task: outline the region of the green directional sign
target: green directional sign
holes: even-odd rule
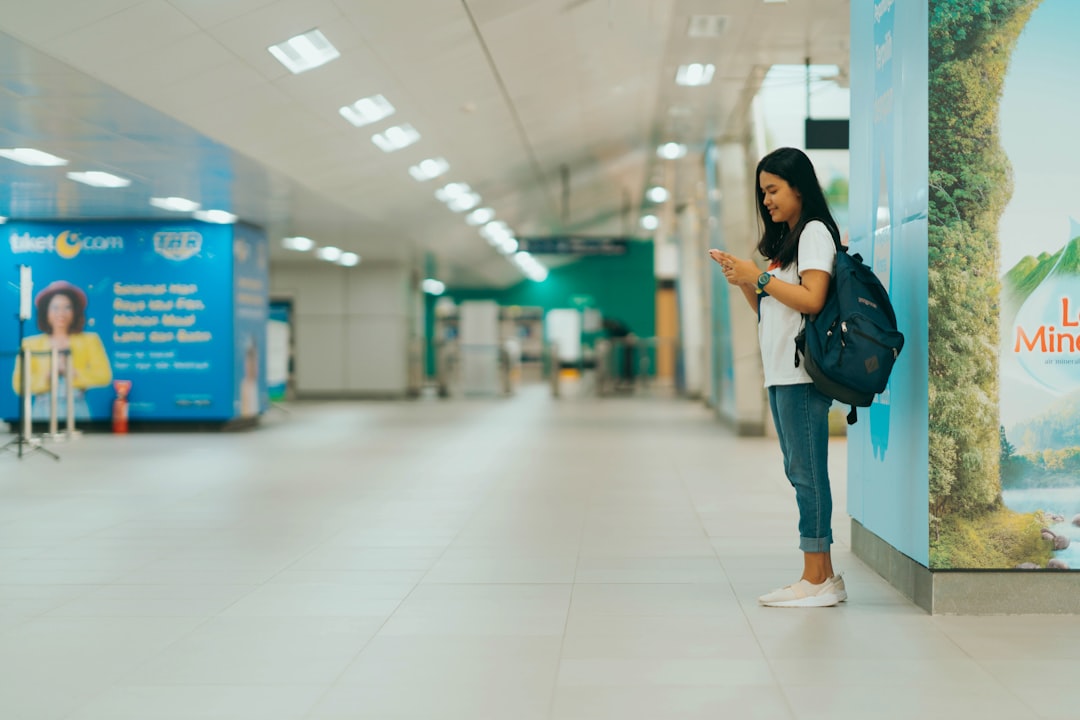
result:
[[[581,294],[583,295],[573,295],[570,299],[570,303],[576,307],[583,308],[594,307],[596,303],[595,298],[591,295]]]

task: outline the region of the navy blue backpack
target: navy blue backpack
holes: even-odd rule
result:
[[[859,254],[851,255],[834,235],[837,248],[834,271],[823,308],[817,315],[805,315],[804,328],[796,338],[795,366],[803,365],[818,390],[832,399],[851,406],[847,419],[848,425],[857,422],[857,407],[869,407],[875,395],[885,390],[891,371],[904,344],[904,335],[898,331],[895,314],[886,290],[870,267],[864,264]]]

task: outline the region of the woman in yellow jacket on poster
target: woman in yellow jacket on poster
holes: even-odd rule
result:
[[[77,419],[88,419],[90,415],[84,392],[88,389],[107,386],[112,380],[111,368],[102,341],[96,333],[85,332],[87,297],[81,289],[65,281],[56,281],[44,288],[35,298],[38,328],[44,333],[24,339],[23,346],[33,352],[30,363],[30,392],[34,396],[33,419],[49,419],[49,395],[51,383],[51,357],[47,354],[54,348],[64,352],[59,357],[58,416],[66,417],[66,392],[69,381],[75,392],[75,414]],[[13,383],[16,394],[22,394],[21,358],[16,364]]]

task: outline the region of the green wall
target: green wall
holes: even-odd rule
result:
[[[654,272],[654,251],[652,241],[630,241],[626,256],[586,256],[575,262],[551,269],[546,280],[538,283],[523,278],[519,283],[506,288],[448,288],[445,293],[457,303],[470,300],[493,300],[504,307],[516,305],[540,307],[546,310],[578,307],[572,299],[576,296],[590,296],[594,301],[593,306],[606,318],[615,318],[624,322],[638,337],[652,337],[655,333],[655,306],[657,285]],[[434,299],[429,296],[427,306],[429,318],[433,315]],[[433,356],[429,351],[429,372],[433,372]],[[427,337],[434,335],[431,329]]]
[[[652,337],[655,333],[655,315],[656,281],[654,273],[654,251],[652,241],[631,241],[626,256],[587,256],[576,262],[550,270],[548,278],[540,284],[526,279],[505,289],[470,289],[448,288],[445,294],[458,303],[467,300],[493,300],[504,306],[517,305],[542,307],[546,310],[578,307],[573,300],[574,296],[591,296],[595,301],[593,305],[603,316],[616,318],[627,324],[632,332],[641,337]]]

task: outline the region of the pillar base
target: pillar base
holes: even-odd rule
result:
[[[929,613],[945,615],[1045,614],[1080,614],[1080,571],[975,570],[959,571],[932,571],[908,557],[853,519],[851,527],[852,552],[914,603]]]

